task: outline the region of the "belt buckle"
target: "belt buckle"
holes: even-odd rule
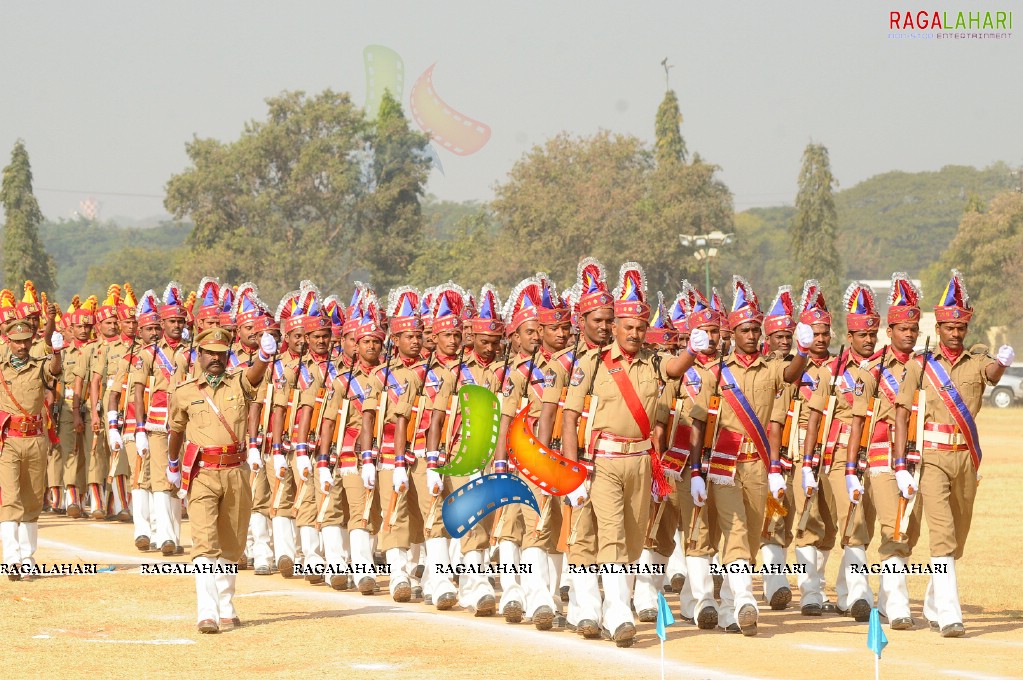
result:
[[[26,419],[22,419],[19,423],[19,432],[24,435],[29,434],[34,428],[32,422]]]

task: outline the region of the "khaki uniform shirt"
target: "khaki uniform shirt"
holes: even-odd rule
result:
[[[780,361],[769,361],[762,356],[758,356],[747,369],[737,359],[735,353],[725,356],[724,362],[766,432],[772,419],[777,420],[775,416],[775,404],[779,401],[776,397],[785,385],[784,377],[785,363]],[[722,378],[720,394],[722,395],[719,418],[721,427],[745,435],[746,432],[735,413],[723,397],[725,390],[735,387]],[[705,380],[703,388],[697,398],[696,404],[705,415],[710,405],[710,400],[715,391],[714,374],[711,372],[709,380]],[[778,405],[783,423],[786,409]],[[698,420],[706,419],[698,417],[694,412],[691,417]]]
[[[58,378],[49,371],[49,360],[30,356],[21,368],[15,368],[12,362],[13,354],[9,353],[0,360],[0,372],[11,394],[8,396],[8,389],[0,389],[0,411],[19,417],[23,417],[23,410],[31,416],[41,416],[44,406],[45,384]],[[11,396],[20,404],[21,408],[12,401]]]
[[[982,406],[983,394],[986,384],[991,384],[986,375],[987,367],[994,363],[994,359],[987,355],[984,346],[976,346],[969,351],[964,350],[954,363],[950,363],[940,350],[932,353],[932,357],[945,369],[971,414],[976,415]],[[930,380],[925,375],[922,384],[925,395],[925,405],[924,422],[934,422],[939,424],[954,425],[955,422]],[[914,389],[900,390],[896,404],[907,409],[911,409],[916,384],[920,384],[921,362],[912,360],[907,367],[904,384],[914,386]]]
[[[524,358],[520,356],[511,362],[507,376],[504,382],[502,394],[502,415],[515,418],[521,408],[521,401],[524,396],[527,400],[529,408],[527,415],[531,419],[539,418],[542,406],[541,397],[549,382],[553,387],[554,373],[552,365],[553,355],[549,360],[539,351]],[[526,370],[530,372],[529,379],[525,374]]]
[[[234,445],[235,440],[244,446],[248,403],[255,397],[255,389],[248,380],[244,371],[238,371],[225,376],[216,388],[209,386],[204,376],[182,382],[175,391],[170,401],[169,430],[183,434],[186,440],[201,447],[221,447]],[[234,432],[234,440],[200,392],[201,386]]]

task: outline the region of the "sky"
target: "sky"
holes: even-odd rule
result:
[[[245,122],[266,117],[265,99],[286,90],[345,90],[361,106],[368,96],[364,48],[383,45],[400,55],[405,73],[402,103],[409,114],[412,84],[433,64],[433,91],[448,107],[490,127],[490,137],[477,152],[459,156],[435,144],[444,171],[433,170],[426,190],[444,200],[486,200],[524,153],[562,131],[586,137],[603,128],[653,141],[654,114],[666,88],[662,59],[670,62],[670,85],[679,95],[686,146],[719,167],[739,209],[793,203],[803,148],[811,141],[828,146],[834,174],[844,188],[883,172],[936,170],[951,164],[983,167],[1001,159],[1018,168],[1023,162],[1022,89],[1023,9],[1016,0],[859,0],[855,2],[672,1],[422,2],[255,2],[42,2],[0,0],[0,165],[17,139],[24,139],[31,158],[36,195],[47,218],[68,218],[90,197],[100,206],[100,218],[144,218],[165,214],[162,197],[167,179],[189,167],[184,144],[194,136],[228,141],[239,138]],[[890,38],[889,11],[1014,11],[1012,36],[1000,40]]]

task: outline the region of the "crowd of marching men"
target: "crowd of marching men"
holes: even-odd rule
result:
[[[878,539],[882,562],[877,605],[893,629],[913,629],[906,579],[923,512],[929,516],[931,558],[925,616],[947,638],[964,633],[954,570],[969,530],[981,452],[974,421],[985,383],[997,382],[1014,351],[963,346],[972,307],[958,271],[937,302],[935,340],[919,353],[920,293],[904,273],[893,273],[885,320],[869,286],[853,281],[840,302],[848,333],[842,340],[831,336],[832,314],[817,281],[807,281],[798,296],[784,285],[765,309],[746,279],[733,276],[731,308],[684,281],[674,300],[648,294],[640,265],[622,264],[613,290],[599,261],[585,257],[564,295],[544,273],[525,278],[502,300],[489,284],[475,296],[452,282],[422,291],[402,285],[384,299],[359,282],[347,305],[306,281],[271,307],[252,283],[230,286],[208,277],[189,295],[178,283],[137,296],[129,284],[109,286],[105,299],[75,297],[63,312],[26,282],[21,302],[8,290],[0,292],[5,393],[0,393],[0,530],[10,579],[31,576],[40,512],[133,523],[136,548],[180,555],[182,512],[189,513],[193,564],[226,564],[374,596],[385,585],[394,600],[528,621],[541,630],[563,627],[630,647],[639,622],[655,621],[658,590],[678,592],[683,617],[699,627],[756,635],[760,601],[753,593],[752,573],[762,573],[762,601],[774,610],[788,609],[796,586],[802,616],[845,615],[864,622],[875,603],[865,549]],[[492,390],[502,413],[492,458],[484,472],[521,478],[538,502],[505,504],[454,539],[441,517],[444,499],[474,479],[438,473],[462,444],[457,393],[464,384]],[[234,574],[196,573],[199,630],[211,633],[242,624],[233,604]],[[564,489],[522,465],[535,452],[581,479]],[[832,602],[824,584],[825,565],[836,546],[842,560]],[[794,582],[785,573],[790,545],[799,568]]]

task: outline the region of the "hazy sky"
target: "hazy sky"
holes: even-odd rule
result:
[[[445,175],[434,170],[427,189],[445,200],[486,199],[522,153],[562,130],[585,136],[603,128],[652,140],[655,110],[664,93],[663,57],[672,62],[671,83],[680,98],[687,146],[721,167],[738,209],[793,202],[802,148],[811,140],[828,145],[835,174],[844,187],[887,170],[936,170],[950,163],[982,167],[1000,159],[1017,166],[1023,161],[1021,65],[1023,61],[1023,31],[1005,40],[889,39],[889,10],[1014,10],[1013,25],[1023,29],[1023,9],[1017,1],[859,0],[855,2],[786,1],[494,2],[41,2],[0,0],[0,164],[6,164],[14,140],[24,138],[32,161],[37,195],[47,218],[68,217],[87,196],[102,203],[101,217],[161,215],[163,188],[169,177],[187,167],[184,143],[194,136],[237,139],[245,121],[265,117],[264,98],[286,90],[348,90],[361,105],[366,95],[363,48],[383,44],[402,56],[406,73],[402,102],[407,113],[412,82],[433,63],[435,92],[452,107],[492,127],[492,138],[478,153],[462,157],[440,150]]]

